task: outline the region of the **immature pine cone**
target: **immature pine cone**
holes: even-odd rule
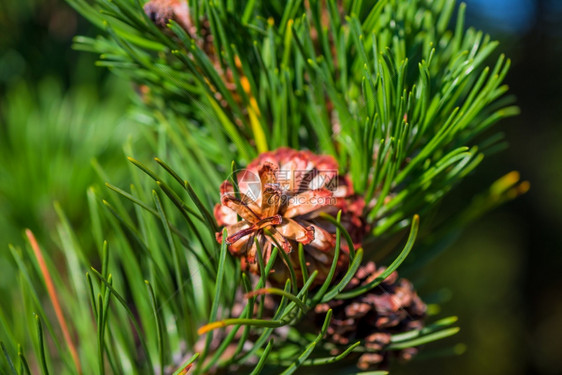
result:
[[[361,216],[364,205],[362,199],[355,197],[348,179],[338,177],[338,164],[331,156],[316,155],[308,151],[298,151],[287,148],[281,148],[275,151],[263,153],[244,170],[237,174],[240,193],[238,198],[230,181],[225,181],[221,187],[221,203],[215,207],[215,217],[219,225],[226,227],[228,235],[225,240],[232,255],[240,257],[242,269],[259,275],[256,253],[258,248],[255,243],[256,238],[262,249],[264,262],[269,260],[273,247],[278,245],[280,249],[288,254],[299,279],[302,279],[298,256],[298,243],[303,244],[309,273],[318,270],[318,276],[315,280],[318,284],[324,280],[333,261],[336,227],[318,215],[324,212],[334,216],[342,209],[342,223],[350,233],[358,247],[365,228]],[[286,267],[278,257],[274,270],[273,280],[282,283],[287,279]],[[342,252],[337,264],[344,266],[347,261],[347,244],[342,240]],[[217,241],[222,242],[222,231],[217,233]]]
[[[315,311],[318,323],[322,324],[325,314],[329,309],[333,309],[333,316],[329,327],[327,340],[343,348],[358,340],[370,351],[361,355],[358,360],[357,366],[364,370],[371,368],[385,360],[389,353],[382,350],[390,343],[391,334],[399,333],[422,328],[425,314],[426,306],[418,296],[410,282],[404,278],[399,279],[396,271],[389,275],[379,286],[355,298],[342,300],[336,300],[316,306]],[[346,288],[348,290],[367,284],[372,281],[384,272],[384,268],[376,269],[374,262],[369,262],[360,268]],[[416,352],[416,348],[408,348],[397,353],[404,359],[410,359]]]
[[[238,104],[242,105],[242,98],[237,91],[234,75],[231,69],[222,65],[214,44],[209,21],[205,18],[199,19],[199,30],[191,15],[187,0],[152,0],[144,5],[144,11],[159,29],[171,37],[175,37],[174,33],[167,26],[171,19],[178,23],[201,50],[205,53],[217,72],[222,78],[224,84]],[[244,75],[239,57],[235,56],[234,61],[242,88],[246,94],[250,99],[250,105],[254,106],[254,111],[259,113],[255,99],[252,97],[248,79]],[[211,89],[214,93],[216,100],[225,108],[228,106],[226,101],[216,87],[212,86],[207,78]]]
[[[144,11],[159,29],[170,36],[174,35],[168,27],[169,20],[172,20],[178,23],[186,32],[189,36],[209,57],[211,61],[215,62],[216,58],[214,48],[213,41],[208,20],[204,19],[200,20],[199,30],[192,17],[187,0],[151,0],[144,5]]]
[[[153,22],[162,30],[167,30],[167,25],[170,20],[174,20],[191,35],[196,30],[191,19],[187,1],[177,0],[152,0],[144,5],[144,11]]]

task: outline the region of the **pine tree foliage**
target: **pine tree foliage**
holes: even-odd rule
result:
[[[296,148],[311,148],[335,156],[351,173],[356,190],[380,202],[368,212],[370,220],[379,219],[376,234],[399,228],[402,221],[429,207],[479,164],[484,154],[501,146],[501,137],[496,134],[478,137],[503,117],[516,114],[517,110],[504,95],[508,88],[502,84],[510,63],[502,54],[491,67],[485,66],[498,44],[482,32],[464,28],[464,5],[459,7],[454,30],[448,30],[455,4],[451,1],[380,1],[369,4],[359,1],[347,3],[312,1],[307,8],[299,1],[289,2],[286,7],[254,2],[243,5],[235,2],[195,2],[191,5],[195,24],[203,13],[213,36],[211,47],[215,52],[210,56],[173,20],[166,35],[157,28],[135,1],[98,2],[102,16],[84,3],[73,1],[76,7],[106,29],[111,36],[97,39],[78,38],[76,47],[102,54],[100,65],[107,66],[150,88],[151,107],[186,118],[190,129],[207,127],[206,138],[200,140],[206,154],[215,156],[218,164],[228,166],[233,159],[244,165],[259,152],[286,145]],[[334,116],[340,129],[334,134]],[[225,82],[225,72],[232,76],[230,82]],[[386,196],[391,199],[383,208]]]
[[[15,241],[20,227],[29,227],[36,231],[36,235],[44,235],[54,228],[43,224],[56,215],[51,202],[53,198],[63,205],[70,220],[78,226],[83,222],[83,201],[86,189],[96,177],[95,171],[90,168],[74,168],[75,165],[88,165],[92,158],[97,158],[101,164],[116,165],[122,158],[121,150],[123,141],[127,138],[129,122],[122,110],[128,103],[126,96],[128,89],[126,85],[113,83],[99,92],[85,85],[65,92],[60,82],[52,77],[38,82],[36,89],[25,83],[19,83],[8,90],[0,106],[0,205],[3,221],[0,231],[0,236],[7,241]],[[118,181],[118,167],[110,167],[107,174]]]
[[[136,373],[140,374],[273,373],[291,374],[300,369],[339,365],[343,374],[357,372],[352,358],[366,349],[359,340],[335,356],[324,339],[332,315],[329,309],[319,330],[303,330],[310,312],[320,303],[357,296],[372,290],[401,265],[414,246],[418,256],[408,267],[422,267],[467,223],[526,189],[515,174],[504,176],[463,211],[432,226],[423,219],[434,213],[439,202],[489,154],[503,148],[502,135],[489,131],[499,120],[517,113],[503,83],[510,60],[494,54],[498,44],[483,33],[464,26],[464,5],[451,0],[305,1],[272,2],[190,1],[188,19],[172,12],[164,28],[139,0],[68,0],[79,12],[104,31],[96,38],[76,37],[76,48],[100,54],[99,64],[135,82],[140,94],[135,106],[138,129],[147,143],[142,149],[130,142],[124,149],[130,157],[130,186],[90,187],[87,204],[100,260],[93,262],[59,207],[58,252],[44,252],[28,232],[29,246],[10,249],[16,263],[22,303],[10,311],[0,310],[4,372],[16,374],[46,373]],[[339,280],[331,273],[320,287],[312,287],[316,272],[305,276],[302,288],[291,277],[282,289],[267,284],[268,270],[283,252],[275,249],[267,265],[260,257],[262,274],[254,281],[215,239],[218,228],[212,213],[221,182],[262,152],[283,146],[332,155],[367,203],[364,214],[371,228],[365,246],[349,253],[349,268]],[[454,317],[429,317],[426,327],[393,335],[388,351],[419,346],[457,333]],[[386,272],[369,284],[343,291],[364,260],[373,258],[384,245],[391,247]],[[341,240],[350,237],[333,217],[338,229],[335,253],[339,255]],[[267,318],[267,296],[279,296],[274,312]],[[62,305],[62,320],[57,313],[56,304]],[[51,283],[56,294],[45,294]],[[97,166],[98,173],[105,181],[103,168]],[[238,296],[245,294],[242,307]]]

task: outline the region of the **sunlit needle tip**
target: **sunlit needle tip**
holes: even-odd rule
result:
[[[201,335],[218,328],[225,327],[226,325],[222,322],[218,321],[220,322],[216,322],[210,323],[199,328],[198,330],[198,334]]]

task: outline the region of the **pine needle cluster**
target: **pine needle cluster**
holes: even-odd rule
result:
[[[490,154],[504,148],[503,135],[492,130],[499,120],[518,113],[503,83],[511,62],[495,52],[498,44],[487,35],[464,25],[465,6],[452,0],[317,0],[280,2],[219,0],[153,0],[145,5],[139,0],[67,0],[77,11],[102,30],[97,38],[75,37],[75,48],[100,55],[98,64],[131,81],[138,92],[132,112],[143,141],[124,145],[131,164],[128,186],[92,186],[87,193],[87,210],[97,253],[94,258],[68,221],[62,209],[58,208],[58,250],[44,251],[29,230],[27,247],[10,249],[18,269],[19,300],[12,308],[0,311],[0,321],[3,356],[2,372],[14,374],[135,374],[284,373],[326,371],[323,366],[346,373],[357,373],[357,357],[366,354],[399,352],[456,334],[455,317],[435,317],[436,304],[429,305],[425,326],[410,325],[402,332],[389,331],[384,349],[369,347],[362,338],[338,349],[326,337],[332,330],[333,310],[317,308],[365,296],[385,284],[412,251],[417,254],[407,270],[420,269],[450,243],[452,236],[480,215],[528,189],[515,173],[504,176],[460,211],[445,217],[438,213],[439,203]],[[272,287],[267,278],[276,259],[288,256],[276,246],[266,261],[258,251],[259,275],[242,272],[239,261],[230,255],[226,241],[217,244],[216,234],[221,232],[213,214],[221,183],[261,154],[281,146],[332,156],[365,204],[362,214],[368,231],[361,247],[356,248],[339,215],[327,218],[336,228],[333,263],[319,285],[313,285],[319,271],[309,269],[298,283],[291,268],[285,284]],[[376,256],[386,267],[373,278],[355,283],[357,271]],[[335,273],[340,253],[348,257],[345,271]],[[297,247],[300,270],[307,270],[303,246]],[[310,316],[322,309],[320,323]],[[97,170],[103,179],[104,169],[97,164]]]

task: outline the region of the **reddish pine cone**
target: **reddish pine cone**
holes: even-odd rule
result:
[[[144,10],[147,15],[158,28],[171,37],[175,35],[167,26],[170,20],[174,20],[186,31],[189,36],[201,50],[205,53],[217,72],[222,78],[224,84],[231,94],[236,103],[242,105],[242,98],[238,92],[232,70],[228,67],[224,68],[220,61],[219,56],[216,52],[210,25],[208,19],[204,18],[199,20],[199,27],[198,29],[191,15],[187,0],[152,0],[144,5]],[[240,59],[236,55],[234,59],[242,88],[250,99],[250,105],[257,106],[251,94],[249,83],[242,70]],[[214,86],[210,85],[208,78],[207,81],[211,89],[214,93],[216,99],[225,109],[228,105],[227,102]],[[259,112],[258,108],[253,110]]]
[[[327,340],[343,348],[358,340],[371,352],[360,355],[357,366],[364,370],[373,368],[384,360],[389,353],[384,351],[385,347],[389,345],[392,334],[399,333],[422,328],[425,314],[426,306],[418,296],[410,282],[404,278],[399,279],[396,270],[377,287],[355,298],[342,300],[336,300],[316,306],[315,311],[318,317],[317,322],[321,324],[328,309],[333,309],[332,320],[328,329]],[[377,269],[373,262],[369,262],[358,270],[355,276],[345,289],[349,290],[367,284],[372,281],[384,272],[384,267]],[[397,353],[404,359],[410,359],[416,352],[416,348],[408,348]],[[335,355],[340,351],[335,350]]]
[[[210,27],[207,20],[204,19],[200,21],[199,31],[191,15],[187,0],[151,0],[145,4],[143,9],[146,14],[159,29],[171,36],[174,35],[167,26],[170,20],[177,22],[206,54],[213,60],[214,56],[214,49],[212,37],[210,33]]]
[[[288,254],[298,278],[302,279],[298,256],[298,244],[303,243],[309,274],[317,269],[319,275],[315,280],[318,284],[324,280],[332,263],[336,241],[335,237],[336,227],[328,221],[320,217],[321,212],[335,216],[342,209],[342,223],[352,236],[358,248],[365,229],[361,216],[364,205],[363,200],[355,196],[349,180],[338,176],[338,164],[332,157],[324,155],[316,155],[309,151],[298,151],[287,148],[281,148],[275,151],[263,153],[236,176],[240,192],[237,196],[231,183],[226,180],[221,187],[221,204],[217,204],[214,212],[217,223],[227,229],[228,236],[225,240],[232,255],[240,257],[243,270],[259,274],[256,253],[258,249],[255,243],[255,238],[260,245],[265,263],[270,259],[273,247],[278,245],[280,249]],[[288,275],[286,267],[278,256],[274,269],[273,280],[283,284]],[[342,267],[347,263],[347,244],[342,240],[342,251],[337,263]],[[222,242],[222,231],[217,233],[217,241]]]
[[[167,25],[170,20],[173,20],[183,27],[188,33],[196,31],[191,19],[188,6],[187,1],[175,0],[152,0],[144,5],[144,10],[148,17],[162,30],[167,30]]]

